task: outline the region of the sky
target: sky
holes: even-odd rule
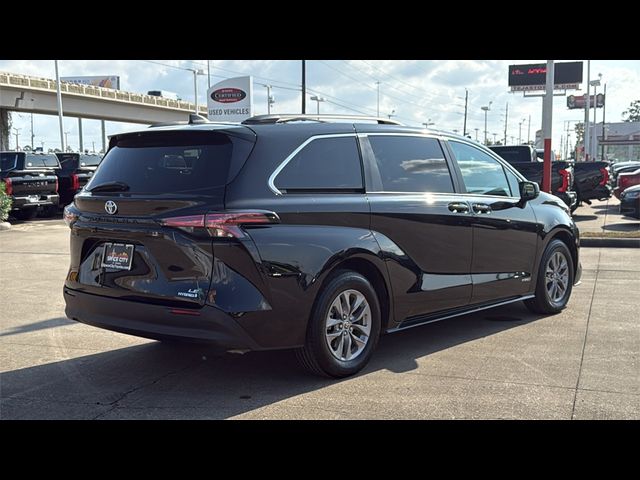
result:
[[[467,131],[482,141],[484,134],[484,113],[480,107],[491,104],[487,116],[487,129],[490,140],[504,138],[506,106],[508,102],[507,138],[508,144],[535,138],[535,132],[541,128],[542,97],[524,98],[522,92],[510,93],[507,83],[509,65],[547,62],[536,60],[307,60],[307,113],[315,113],[318,104],[309,97],[319,95],[327,100],[320,104],[320,113],[360,114],[377,115],[378,90],[380,115],[393,118],[407,125],[416,126],[429,123],[432,128],[462,132],[463,126],[465,88],[469,92]],[[60,76],[105,75],[120,75],[121,90],[142,93],[152,90],[175,91],[183,100],[194,101],[193,73],[185,69],[201,68],[207,72],[207,60],[59,60]],[[208,79],[212,85],[224,79],[241,75],[252,75],[254,79],[254,114],[267,114],[267,84],[273,86],[272,95],[276,98],[271,113],[299,113],[301,106],[301,62],[297,60],[209,60],[211,76],[198,76],[199,104],[205,104]],[[600,72],[602,84],[607,84],[606,123],[622,121],[622,112],[635,100],[640,99],[640,60],[591,60],[591,79],[597,79]],[[584,120],[584,110],[567,110],[565,96],[554,96],[553,109],[553,149],[559,152],[561,140],[570,124],[570,144],[575,142],[574,122]],[[55,79],[54,60],[0,60],[0,71]],[[34,143],[47,149],[60,147],[58,117],[46,115],[34,115]],[[84,148],[100,150],[100,122],[96,120],[83,120]],[[21,145],[29,143],[31,114],[12,112],[13,127],[19,129],[19,141]],[[64,127],[68,134],[68,143],[74,150],[78,148],[78,120],[66,117]],[[106,121],[107,135],[140,128],[140,125]],[[586,86],[587,64],[585,59],[582,86]],[[602,121],[602,109],[597,110],[597,123]],[[581,95],[585,90],[575,90],[566,94]],[[15,148],[16,136],[11,135],[10,146]]]

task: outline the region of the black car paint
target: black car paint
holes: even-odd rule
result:
[[[613,190],[610,183],[610,166],[609,162],[603,161],[598,161],[594,162],[571,162],[574,173],[574,188],[578,197],[578,202],[583,202],[590,203],[590,200],[604,200],[610,198]],[[606,174],[602,172],[606,169]]]
[[[59,205],[62,207],[72,202],[75,195],[86,185],[97,168],[97,166],[91,165],[84,165],[83,159],[89,157],[88,155],[72,152],[68,153],[56,153],[62,167],[56,170],[56,174],[58,178],[59,191],[60,200]],[[72,177],[74,174],[77,179],[77,186],[73,185]],[[97,157],[97,155],[90,155],[90,157]]]
[[[566,208],[555,196],[544,194],[522,206],[516,198],[467,195],[460,184],[453,159],[445,144],[450,138],[467,141],[461,137],[397,126],[315,124],[309,125],[256,125],[241,128],[247,138],[256,138],[251,155],[224,191],[224,209],[261,209],[275,212],[281,220],[279,224],[244,227],[247,235],[241,239],[213,239],[199,233],[161,226],[158,219],[212,209],[205,198],[138,199],[126,193],[79,192],[70,210],[79,216],[71,228],[71,263],[64,290],[68,316],[85,323],[154,338],[165,336],[207,341],[222,348],[250,350],[297,347],[304,343],[308,320],[318,293],[335,269],[347,268],[363,272],[372,282],[382,300],[384,329],[391,331],[507,301],[529,298],[535,289],[536,272],[545,246],[554,238],[561,238],[570,248],[579,280],[578,232]],[[311,135],[354,134],[359,138],[365,181],[370,186],[371,169],[377,168],[364,147],[367,134],[431,135],[442,143],[458,194],[353,192],[301,193],[275,195],[266,181],[281,162]],[[105,272],[96,262],[105,240],[137,244],[131,272]],[[118,216],[105,215],[104,202],[110,199],[118,202]],[[489,215],[476,213],[472,206],[480,202],[495,207]],[[176,296],[176,282],[184,291],[199,290],[198,298]],[[468,212],[451,212],[450,203],[467,203]],[[152,287],[139,280],[132,273],[142,276]]]
[[[629,187],[622,192],[620,196],[620,213],[625,216],[632,217],[640,220],[640,185],[634,185],[636,186]]]

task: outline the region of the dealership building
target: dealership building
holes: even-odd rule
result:
[[[596,158],[600,159],[604,156],[608,160],[615,159],[618,161],[640,161],[640,122],[620,122],[618,123],[606,123],[603,130],[603,122],[590,127],[591,151],[596,153]]]

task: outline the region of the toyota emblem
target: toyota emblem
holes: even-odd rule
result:
[[[110,200],[105,202],[105,210],[108,214],[112,215],[116,213],[118,209],[117,204],[113,201]]]

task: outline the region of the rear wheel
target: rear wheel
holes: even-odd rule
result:
[[[574,277],[572,258],[566,244],[559,240],[552,240],[547,247],[544,254],[539,268],[535,294],[535,298],[527,300],[523,303],[534,313],[549,314],[557,313],[566,307],[571,294]]]
[[[38,209],[35,207],[33,208],[28,208],[19,210],[12,212],[12,215],[17,219],[22,221],[29,220],[33,219],[37,214]]]
[[[305,345],[296,352],[299,360],[306,369],[317,375],[339,378],[355,374],[367,364],[377,344],[380,330],[381,318],[379,302],[375,291],[368,280],[357,272],[343,271],[335,275],[320,293],[310,319]]]
[[[42,215],[43,216],[49,218],[57,215],[59,211],[59,209],[57,205],[49,205],[44,207],[43,206]]]

